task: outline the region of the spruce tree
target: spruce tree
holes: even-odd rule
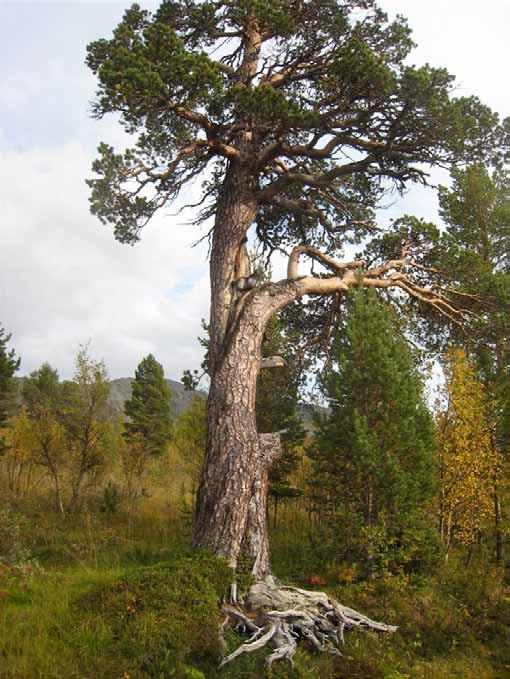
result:
[[[15,384],[13,378],[15,372],[19,369],[20,359],[16,357],[14,349],[8,350],[7,345],[12,335],[6,334],[4,329],[0,325],[0,429],[5,426],[9,417],[12,413],[14,401]],[[5,451],[7,446],[2,437],[0,435],[0,454]]]
[[[152,455],[157,456],[163,453],[171,437],[171,422],[170,409],[171,391],[165,378],[163,367],[150,353],[140,363],[135,372],[135,378],[132,383],[132,397],[125,403],[124,412],[128,419],[125,424],[125,436],[128,441],[136,440],[142,443],[146,451]]]
[[[331,365],[324,374],[322,384],[323,392],[329,403],[329,414],[319,420],[311,455],[314,460],[316,502],[329,522],[338,543],[337,557],[364,564],[368,576],[383,566],[411,564],[423,556],[423,547],[429,545],[428,508],[434,489],[434,426],[423,396],[423,386],[408,345],[386,305],[379,301],[374,291],[359,290],[350,301],[345,323],[335,338]]]

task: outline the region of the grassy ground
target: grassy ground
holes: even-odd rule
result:
[[[325,566],[319,573],[310,548],[303,543],[304,527],[299,516],[288,514],[272,534],[273,561],[276,574],[290,583],[308,587],[311,575],[319,575],[327,584],[322,586],[343,602],[400,627],[395,635],[380,637],[352,632],[340,659],[319,656],[303,648],[298,652],[294,668],[282,663],[266,675],[262,654],[243,658],[221,672],[217,669],[222,650],[218,640],[218,602],[230,581],[230,571],[220,560],[191,552],[188,547],[189,528],[186,513],[170,516],[166,508],[147,505],[144,510],[111,516],[95,513],[62,520],[43,507],[25,508],[20,550],[27,548],[21,568],[4,568],[0,573],[0,679],[145,679],[258,678],[267,677],[300,679],[510,679],[510,599],[500,576],[487,563],[474,561],[469,569],[453,560],[438,575],[419,580],[402,577],[388,577],[368,583],[351,582],[348,572]],[[228,641],[232,649],[240,640],[231,633]]]

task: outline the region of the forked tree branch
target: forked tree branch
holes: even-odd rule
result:
[[[414,299],[432,308],[452,322],[461,325],[471,311],[452,300],[451,295],[456,295],[457,291],[447,289],[441,286],[422,286],[412,278],[413,267],[418,271],[424,270],[421,265],[416,266],[407,247],[403,247],[401,258],[389,260],[384,264],[369,268],[364,260],[341,262],[316,248],[304,245],[297,245],[292,251],[289,257],[287,278],[273,283],[266,284],[250,292],[243,302],[245,309],[253,305],[262,305],[266,319],[282,308],[306,295],[321,296],[343,293],[353,288],[366,287],[401,290]],[[298,267],[299,259],[302,254],[322,264],[329,273],[299,276]],[[477,299],[470,296],[471,301]]]
[[[316,248],[304,245],[298,245],[292,251],[288,263],[287,278],[293,280],[298,278],[298,265],[301,254],[305,254],[326,266],[335,273],[341,272],[351,269],[357,269],[366,265],[364,260],[357,260],[345,263],[337,260]]]
[[[408,273],[414,268],[421,271],[426,268],[414,262],[407,246],[403,248],[401,257],[372,268],[367,268],[364,259],[350,262],[340,262],[315,248],[301,245],[294,248],[289,258],[288,279],[297,279],[302,287],[306,288],[305,294],[330,294],[335,291],[346,290],[355,287],[398,288],[417,300],[432,307],[451,321],[460,324],[469,311],[455,303],[449,296],[457,293],[441,286],[436,287],[419,285]],[[302,253],[326,266],[335,276],[326,278],[309,277],[298,279],[298,261]]]

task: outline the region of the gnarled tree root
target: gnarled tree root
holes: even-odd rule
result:
[[[268,666],[278,660],[285,659],[292,663],[299,641],[306,641],[318,651],[337,655],[341,655],[339,648],[344,642],[344,632],[357,628],[379,632],[394,632],[398,627],[375,621],[356,611],[339,603],[325,593],[306,590],[279,584],[271,575],[254,584],[244,598],[242,609],[237,605],[224,605],[222,610],[226,616],[224,625],[229,623],[239,632],[251,635],[247,641],[223,659],[221,666],[226,665],[241,655],[269,647],[274,649],[266,660]]]

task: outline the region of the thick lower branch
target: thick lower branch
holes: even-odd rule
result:
[[[413,268],[414,262],[407,255],[397,259],[390,260],[384,264],[370,269],[362,259],[349,262],[341,262],[313,247],[301,245],[294,248],[289,258],[287,279],[268,284],[260,289],[258,295],[266,295],[268,300],[267,311],[269,316],[296,300],[306,295],[330,295],[347,291],[356,287],[371,287],[383,289],[398,288],[420,302],[433,308],[439,313],[456,323],[460,323],[469,311],[459,307],[445,294],[444,288],[425,287],[416,283],[406,271]],[[326,266],[333,274],[326,277],[308,276],[298,276],[299,257],[304,254]]]

